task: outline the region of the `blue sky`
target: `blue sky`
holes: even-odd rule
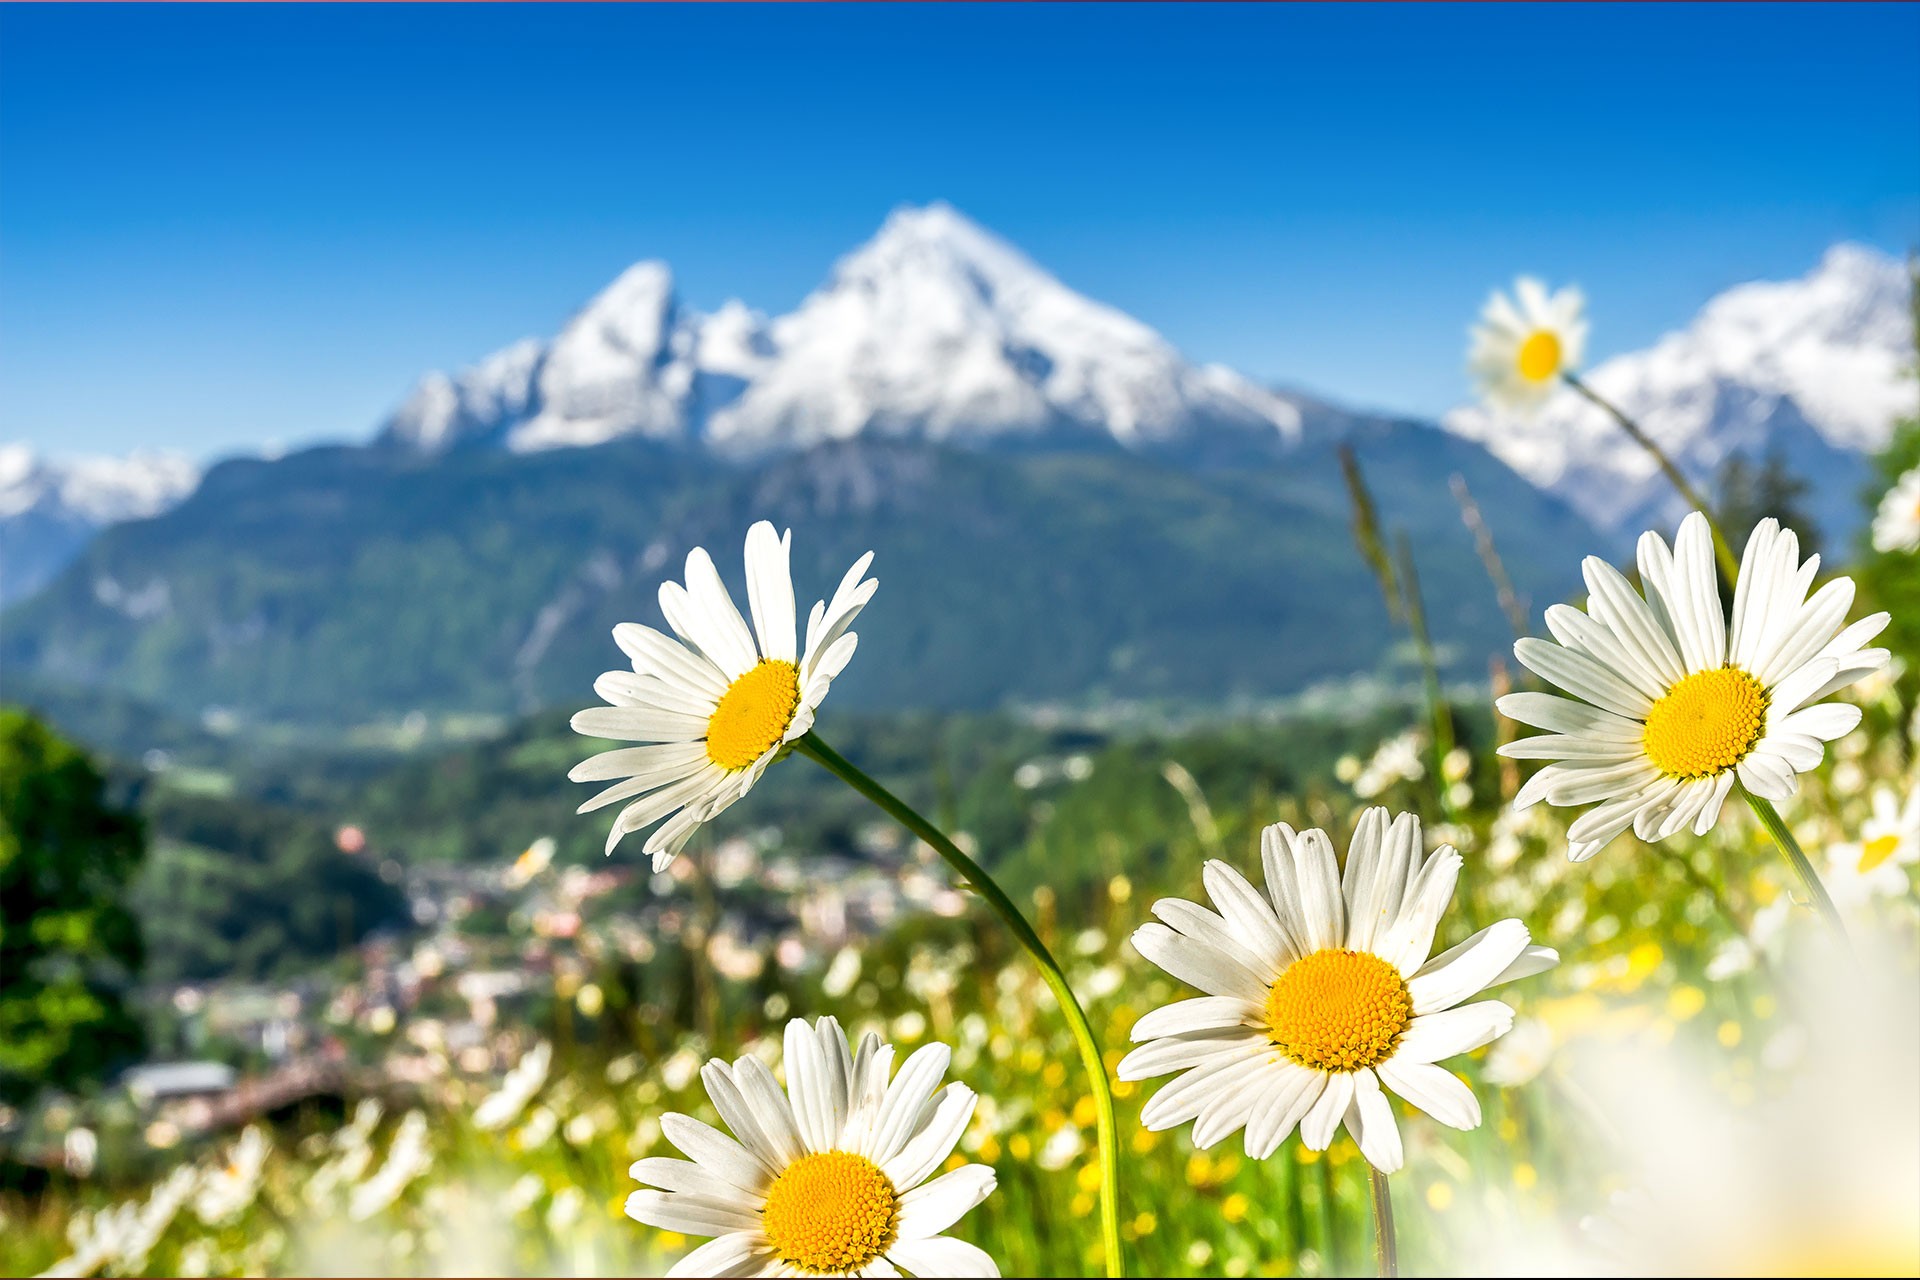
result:
[[[1920,7],[777,6],[37,7],[0,6],[0,436],[67,452],[163,446],[201,455],[365,434],[425,368],[463,364],[521,335],[544,335],[631,260],[665,257],[695,306],[738,296],[769,312],[789,308],[899,203],[944,198],[1017,243],[1071,285],[1149,321],[1189,354],[1356,403],[1435,414],[1463,398],[1462,330],[1488,289],[1524,269],[1584,284],[1593,299],[1597,355],[1642,346],[1731,282],[1803,273],[1838,238],[1904,252],[1920,230]]]

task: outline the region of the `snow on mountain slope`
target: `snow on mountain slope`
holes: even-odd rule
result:
[[[1908,369],[1914,354],[1908,280],[1900,263],[1867,247],[1844,244],[1831,248],[1814,271],[1795,281],[1742,284],[1713,298],[1686,329],[1666,335],[1650,348],[1612,358],[1588,372],[1589,384],[1639,422],[1695,481],[1707,484],[1731,453],[1756,459],[1775,447],[1813,487],[1816,513],[1829,534],[1843,535],[1858,518],[1853,490],[1863,473],[1859,455],[1884,444],[1895,418],[1916,412],[1916,392]],[[1561,390],[1536,416],[1525,420],[1476,405],[1456,409],[1443,420],[1447,429],[1484,444],[1528,479],[1561,496],[1602,529],[1626,532],[1672,522],[1680,506],[1653,463],[1607,416],[1570,390]]]
[[[183,500],[199,482],[200,468],[182,456],[142,451],[125,457],[85,457],[57,461],[43,458],[25,444],[0,444],[0,605],[25,596],[40,587],[71,560],[99,528],[117,522],[157,515]]]
[[[971,440],[1065,429],[1108,433],[1130,447],[1172,439],[1204,423],[1292,435],[1299,419],[1290,403],[1224,367],[1191,365],[1147,325],[1074,293],[1012,248],[944,204],[896,211],[875,238],[840,262],[831,279],[790,314],[770,322],[736,301],[707,317],[678,304],[666,265],[649,262],[632,267],[577,315],[550,346],[519,343],[454,378],[435,372],[422,381],[384,428],[387,439],[428,453],[466,443],[502,443],[516,451],[598,443],[624,434],[697,441],[731,455],[752,455],[870,432]]]
[[[797,446],[874,431],[946,439],[1028,434],[1064,427],[1107,433],[1128,446],[1169,439],[1203,421],[1291,431],[1298,423],[1290,405],[1228,370],[1190,366],[1160,335],[1134,319],[1076,293],[945,204],[896,211],[873,240],[840,262],[829,282],[771,328],[775,358],[734,404],[713,416],[706,433],[714,447],[733,453]]]

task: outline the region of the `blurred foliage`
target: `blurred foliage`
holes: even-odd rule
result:
[[[138,907],[148,943],[148,977],[163,984],[218,978],[263,978],[296,973],[351,947],[372,931],[407,921],[404,895],[381,877],[372,857],[347,855],[336,847],[332,831],[311,816],[268,806],[156,787],[143,806],[157,839],[139,880]]]
[[[27,712],[0,706],[0,1100],[19,1101],[46,1087],[70,1089],[87,1084],[141,1050],[140,1026],[126,1005],[126,990],[142,964],[142,939],[126,897],[145,855],[142,824],[136,816],[107,802],[105,778],[82,752]]]

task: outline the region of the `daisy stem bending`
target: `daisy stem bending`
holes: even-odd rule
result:
[[[1809,860],[1771,802],[1748,791],[1742,785],[1741,790],[1756,815],[1795,870],[1824,921],[1844,946],[1850,942],[1842,919]]]
[[[1687,503],[1706,517],[1711,528],[1713,545],[1721,572],[1730,583],[1738,579],[1739,565],[1722,533],[1709,505],[1663,449],[1627,414],[1595,391],[1575,373],[1568,371],[1561,374],[1566,384],[1614,419],[1630,437],[1653,458],[1664,474]]]
[[[1374,1223],[1374,1243],[1378,1277],[1397,1277],[1399,1273],[1396,1235],[1388,1176],[1368,1164]]]
[[[1014,903],[986,871],[916,811],[826,744],[816,733],[809,732],[795,741],[794,747],[823,766],[935,850],[991,906],[1031,956],[1067,1018],[1086,1071],[1096,1107],[1101,1176],[1101,1213],[1107,1276],[1124,1276],[1119,1230],[1117,1132],[1111,1088],[1095,1035],[1061,968]]]

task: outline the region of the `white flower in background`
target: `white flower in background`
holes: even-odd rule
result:
[[[1862,718],[1858,706],[1821,701],[1886,664],[1888,653],[1863,647],[1889,620],[1885,612],[1845,625],[1855,591],[1850,578],[1838,577],[1809,596],[1820,558],[1800,559],[1798,537],[1771,518],[1759,522],[1746,545],[1729,622],[1720,600],[1710,528],[1704,516],[1693,512],[1683,522],[1672,551],[1656,533],[1642,534],[1637,551],[1645,598],[1618,571],[1595,556],[1583,562],[1590,609],[1555,604],[1545,617],[1557,643],[1529,636],[1514,646],[1519,662],[1580,700],[1536,692],[1507,694],[1498,709],[1510,718],[1551,732],[1501,746],[1508,757],[1551,761],[1522,787],[1513,805],[1594,806],[1571,823],[1568,854],[1576,861],[1590,857],[1629,827],[1643,840],[1657,841],[1690,827],[1699,836],[1711,829],[1735,780],[1757,797],[1780,801],[1795,792],[1798,774],[1819,765],[1826,742],[1849,732]]]
[[[1920,465],[1904,473],[1882,499],[1872,525],[1872,544],[1876,550],[1885,553],[1914,551],[1920,548]]]
[[[1491,295],[1482,312],[1481,323],[1472,330],[1468,369],[1482,395],[1497,408],[1520,412],[1536,408],[1550,396],[1565,372],[1577,368],[1582,361],[1588,328],[1584,315],[1584,297],[1577,288],[1564,288],[1549,295],[1542,282],[1529,276],[1518,279],[1513,300],[1497,291]]]
[[[600,753],[572,769],[572,781],[621,780],[581,805],[580,812],[628,801],[610,830],[608,852],[627,834],[666,818],[643,846],[657,872],[667,866],[698,827],[744,796],[783,749],[810,730],[816,709],[854,653],[858,637],[849,628],[877,589],[877,581],[863,578],[873,553],[864,554],[846,574],[830,602],[815,603],[808,621],[804,651],[797,646],[795,599],[790,568],[790,534],[779,535],[763,520],[748,530],[745,553],[748,600],[754,626],[750,631],[705,550],[697,547],[686,557],[686,586],[669,581],[659,589],[660,607],[678,640],[641,624],[623,623],[614,629],[614,639],[633,661],[633,670],[604,673],[594,690],[612,705],[578,712],[571,724],[580,734],[650,744]]]
[[[625,1207],[630,1218],[662,1229],[716,1237],[680,1259],[668,1275],[849,1275],[996,1276],[998,1268],[984,1250],[941,1234],[988,1195],[996,1184],[992,1167],[971,1163],[931,1178],[954,1149],[976,1106],[973,1092],[958,1082],[939,1088],[951,1059],[948,1047],[935,1042],[915,1051],[894,1075],[894,1050],[869,1033],[852,1053],[837,1021],[827,1016],[811,1027],[799,1018],[788,1023],[785,1036],[786,1092],[763,1061],[745,1056],[730,1066],[716,1058],[702,1072],[710,1096],[734,1137],[678,1113],[662,1117],[663,1133],[692,1160],[655,1157],[635,1162],[630,1176],[655,1188],[633,1192]]]
[[[272,1148],[264,1130],[250,1124],[229,1148],[224,1166],[207,1171],[202,1177],[194,1202],[194,1213],[207,1225],[218,1226],[234,1219],[254,1202],[260,1187],[266,1159]]]
[[[75,1126],[67,1131],[62,1142],[63,1161],[68,1173],[78,1178],[90,1177],[96,1166],[98,1154],[98,1140],[93,1130],[84,1126]]]
[[[485,1131],[499,1130],[516,1119],[546,1081],[551,1061],[551,1045],[543,1040],[525,1054],[503,1079],[500,1088],[484,1099],[472,1115],[475,1128]]]
[[[1516,1088],[1531,1082],[1543,1072],[1551,1060],[1554,1048],[1554,1037],[1549,1025],[1537,1018],[1526,1018],[1516,1022],[1509,1033],[1496,1042],[1487,1057],[1484,1074],[1489,1083],[1505,1088]]]
[[[1142,1109],[1142,1123],[1156,1131],[1193,1121],[1192,1142],[1205,1149],[1243,1127],[1247,1155],[1264,1160],[1297,1126],[1308,1149],[1326,1150],[1343,1122],[1373,1167],[1391,1173],[1403,1163],[1402,1143],[1383,1085],[1445,1124],[1471,1130],[1482,1120],[1479,1104],[1467,1086],[1436,1062],[1486,1045],[1510,1029],[1514,1011],[1501,1001],[1463,1002],[1492,986],[1543,971],[1558,962],[1556,951],[1534,945],[1520,920],[1502,920],[1430,959],[1436,927],[1452,897],[1462,859],[1446,845],[1422,860],[1418,818],[1373,807],[1358,822],[1343,876],[1326,832],[1275,824],[1261,834],[1267,895],[1222,861],[1207,862],[1203,880],[1218,912],[1181,899],[1162,899],[1152,909],[1162,922],[1144,925],[1132,935],[1135,948],[1156,965],[1207,994],[1150,1011],[1134,1025],[1132,1039],[1143,1042],[1118,1065],[1120,1079],[1137,1080],[1178,1072]]]
[[[430,1169],[433,1160],[428,1145],[428,1125],[424,1114],[417,1110],[408,1112],[397,1129],[381,1167],[366,1181],[353,1188],[350,1196],[348,1213],[351,1220],[362,1221],[392,1205],[412,1182]]]
[[[1837,843],[1828,849],[1823,881],[1837,904],[1843,908],[1856,907],[1875,897],[1903,897],[1912,885],[1908,868],[1920,859],[1920,787],[1911,791],[1904,803],[1887,787],[1876,787],[1872,795],[1872,814],[1862,826],[1859,841]]]
[[[557,849],[557,842],[551,836],[542,836],[533,841],[516,859],[503,876],[504,885],[511,889],[522,888],[550,866]]]
[[[1403,781],[1417,781],[1425,776],[1426,766],[1423,757],[1426,740],[1418,731],[1408,730],[1380,744],[1366,764],[1351,781],[1352,789],[1360,799],[1373,799],[1392,786]]]

